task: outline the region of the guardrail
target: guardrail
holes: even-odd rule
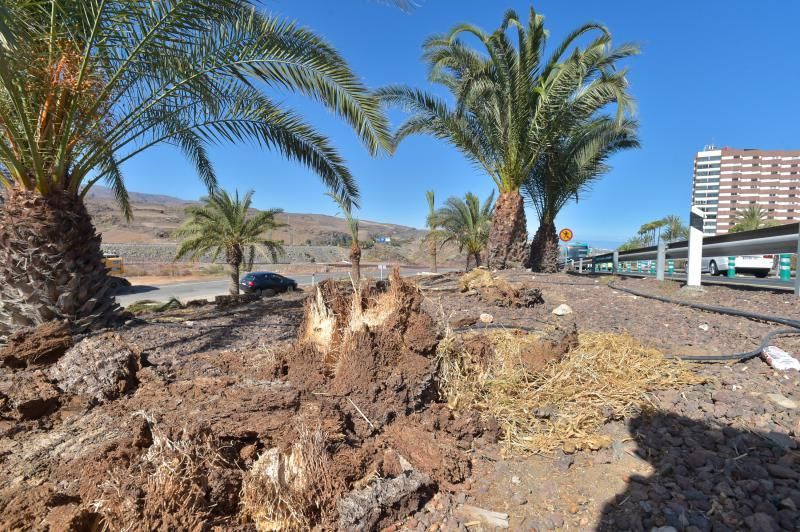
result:
[[[800,224],[793,223],[761,229],[702,238],[702,256],[706,257],[796,253],[800,256]],[[636,271],[642,271],[639,267],[641,261],[655,261],[647,266],[647,271],[651,273],[655,271],[657,279],[663,280],[667,259],[690,259],[690,241],[677,241],[675,242],[660,242],[658,246],[652,246],[623,251],[618,251],[581,259],[566,261],[581,271],[588,270],[595,272],[625,273],[620,267],[620,263],[635,263],[637,267]],[[795,277],[795,294],[800,296],[800,276]]]

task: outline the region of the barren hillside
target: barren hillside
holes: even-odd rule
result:
[[[87,196],[87,205],[99,232],[103,235],[104,244],[168,244],[176,242],[171,233],[185,220],[185,210],[192,202],[169,196],[130,192],[134,216],[131,222],[125,221],[109,189],[97,186],[93,188]],[[344,219],[326,215],[302,213],[283,213],[277,218],[288,226],[274,231],[273,239],[282,240],[288,248],[309,246],[313,249],[322,246],[340,246],[346,241],[348,230]],[[390,245],[380,244],[365,252],[365,260],[382,260],[415,264],[426,264],[429,260],[422,244],[425,231],[406,226],[363,220],[360,223],[360,240],[367,241],[379,236],[390,237],[392,241]],[[456,250],[445,248],[442,258],[460,264],[461,260]]]

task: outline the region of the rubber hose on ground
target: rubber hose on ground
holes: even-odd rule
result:
[[[649,294],[626,288],[615,286],[613,279],[606,284],[609,288],[640,297],[647,298],[700,310],[761,321],[776,323],[788,326],[792,329],[781,329],[773,331],[766,335],[757,350],[741,353],[717,355],[674,355],[674,357],[689,361],[706,362],[721,362],[736,361],[741,362],[759,356],[769,344],[774,337],[783,335],[800,334],[800,321],[782,317],[753,313],[732,308],[700,304]]]

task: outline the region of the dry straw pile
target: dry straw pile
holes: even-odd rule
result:
[[[438,351],[441,364],[440,389],[452,408],[474,408],[495,417],[505,432],[505,441],[510,451],[549,453],[561,447],[566,449],[599,448],[609,444],[610,440],[596,433],[609,419],[626,417],[649,403],[651,391],[699,382],[686,363],[664,357],[656,350],[643,347],[637,340],[627,335],[587,332],[579,335],[579,347],[537,372],[530,372],[522,362],[524,350],[537,342],[540,336],[505,330],[489,334],[494,350],[493,358],[488,361],[473,360],[458,337],[449,335],[440,343]]]

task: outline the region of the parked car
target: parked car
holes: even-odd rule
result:
[[[773,267],[774,255],[745,255],[745,256],[735,256],[735,271],[738,273],[750,273],[760,278],[767,277]],[[716,276],[727,272],[728,268],[728,256],[721,256],[719,257],[703,257],[702,262],[702,270]]]
[[[271,296],[281,292],[294,291],[297,287],[297,282],[294,280],[275,273],[267,272],[252,272],[245,275],[240,282],[240,289],[246,293],[257,293],[262,295]]]

